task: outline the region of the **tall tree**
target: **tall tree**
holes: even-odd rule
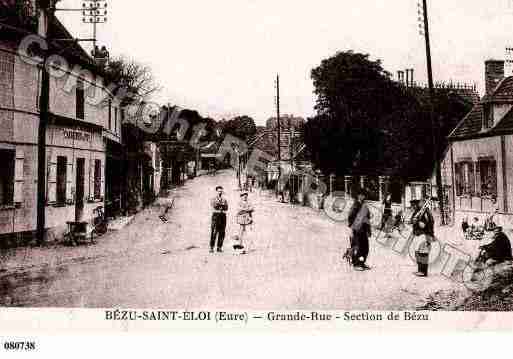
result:
[[[223,132],[226,134],[230,134],[242,140],[247,141],[250,137],[255,135],[257,131],[256,125],[254,119],[248,116],[238,116],[228,121],[222,122],[223,126]]]
[[[110,80],[129,90],[134,98],[127,98],[124,100],[128,102],[135,101],[141,101],[149,97],[161,89],[161,88],[157,83],[150,67],[139,63],[139,62],[122,56],[112,59],[108,62],[105,70]]]
[[[316,105],[317,115],[309,120],[305,127],[304,139],[312,153],[316,165],[326,172],[333,172],[341,174],[390,174],[411,178],[422,178],[431,174],[434,149],[432,145],[431,127],[429,119],[429,108],[427,102],[427,90],[420,88],[408,88],[392,80],[389,73],[384,70],[379,60],[373,61],[369,59],[369,55],[347,51],[338,53],[334,56],[321,62],[320,66],[312,70],[312,77],[317,97]],[[445,137],[470,108],[469,104],[463,103],[446,89],[441,89],[436,92],[435,107],[437,116],[442,125],[441,135]],[[441,145],[436,151],[439,157],[443,149]]]

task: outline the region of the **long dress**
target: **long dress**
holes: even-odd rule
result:
[[[369,253],[369,236],[371,235],[370,214],[370,210],[366,204],[356,201],[351,209],[348,219],[348,224],[352,231],[351,243],[352,253],[352,261],[354,266],[361,266],[365,264]]]

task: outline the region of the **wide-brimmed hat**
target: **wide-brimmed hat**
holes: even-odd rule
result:
[[[240,197],[249,196],[249,193],[247,192],[242,192],[240,195]]]
[[[225,189],[221,186],[217,186],[215,190],[216,190],[216,191],[220,189],[222,190]]]

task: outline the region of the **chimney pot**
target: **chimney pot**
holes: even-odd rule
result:
[[[500,81],[504,78],[505,74],[505,60],[494,60],[493,59],[485,61],[485,83],[486,95],[491,94],[496,88]]]

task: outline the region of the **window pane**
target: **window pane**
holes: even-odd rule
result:
[[[94,195],[95,199],[99,199],[101,196],[101,160],[95,160],[94,175]]]

